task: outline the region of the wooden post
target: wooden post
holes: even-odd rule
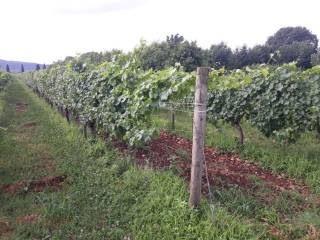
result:
[[[70,113],[68,108],[66,108],[64,109],[65,117],[68,123],[70,123]]]
[[[86,122],[83,126],[83,131],[85,139],[87,139],[87,124]]]
[[[95,139],[97,133],[96,128],[96,124],[94,119],[93,121],[89,121],[88,124],[88,126],[90,131],[91,137],[92,135]]]
[[[171,126],[172,130],[175,130],[175,113],[173,109],[171,111]]]
[[[208,86],[208,82],[209,68],[205,67],[197,67],[197,73],[195,94],[193,126],[193,134],[192,157],[191,175],[190,188],[190,194],[189,203],[191,207],[196,207],[199,205],[201,196],[201,190],[202,172],[204,157],[204,139],[205,133],[206,111],[207,94]]]

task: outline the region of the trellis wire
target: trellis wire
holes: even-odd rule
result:
[[[165,102],[165,106],[161,106],[160,109],[167,110],[173,112],[181,112],[190,114],[194,114],[195,111],[194,108],[195,105],[200,106],[207,105],[207,103],[201,104],[196,104],[192,101],[188,102]],[[205,176],[207,184],[208,189],[209,201],[209,205],[212,217],[213,220],[214,218],[214,203],[213,194],[211,190],[211,187],[209,178],[208,167],[206,159],[204,150],[203,149],[204,162],[204,166]],[[171,132],[184,132],[191,133],[194,131],[190,130],[181,130],[165,128],[160,128],[163,130]],[[199,113],[209,112],[208,108],[206,111],[196,111]],[[172,149],[174,149],[172,147],[168,146],[166,146]],[[204,135],[207,136],[207,134]],[[185,108],[183,109],[180,108]]]

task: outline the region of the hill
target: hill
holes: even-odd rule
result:
[[[23,64],[25,72],[26,71],[32,71],[36,69],[36,67],[37,63],[26,62],[18,61],[12,61],[4,60],[0,59],[0,70],[6,70],[6,66],[8,63],[11,72],[21,72],[21,65]],[[40,64],[41,68],[43,67],[43,64]]]

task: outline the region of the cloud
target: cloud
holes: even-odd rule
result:
[[[62,8],[56,9],[56,12],[60,14],[64,14],[68,15],[69,14],[100,14],[112,12],[116,12],[120,11],[129,10],[137,8],[146,4],[148,0],[112,0],[110,1],[105,1],[101,2],[89,1],[86,3],[84,3],[80,1],[74,2],[73,6],[67,6]]]

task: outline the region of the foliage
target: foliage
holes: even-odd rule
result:
[[[257,79],[264,78],[268,74],[268,70],[265,68],[260,68],[253,70],[248,68],[243,70],[232,71],[222,76],[218,76],[220,72],[215,71],[211,73],[208,100],[208,116],[209,120],[215,122],[220,119],[222,119],[228,123],[229,123],[238,129],[240,133],[240,143],[243,144],[243,132],[240,124],[242,119],[249,116],[252,111],[255,99],[258,93],[253,87],[252,79]]]
[[[11,75],[5,72],[0,71],[0,92],[5,89],[5,88],[11,79],[12,78]]]
[[[285,65],[277,68],[273,71],[270,72],[266,79],[255,81],[251,87],[258,90],[259,94],[255,97],[252,111],[250,115],[250,121],[262,131],[267,136],[275,135],[290,142],[294,142],[301,132],[308,130],[307,126],[310,122],[309,113],[311,107],[310,102],[310,96],[307,94],[310,90],[308,85],[309,81],[303,81],[300,70],[299,72],[295,65],[291,64],[292,65]]]
[[[35,90],[43,96],[50,102],[80,117],[86,123],[93,123],[97,127],[99,132],[114,137],[120,138],[126,141],[131,145],[135,145],[149,140],[153,133],[153,129],[150,122],[150,114],[159,107],[161,102],[166,101],[172,98],[176,97],[190,89],[190,84],[193,83],[194,75],[186,73],[178,66],[165,69],[161,71],[143,71],[138,60],[138,52],[131,55],[118,55],[113,61],[104,63],[97,66],[84,64],[77,59],[72,59],[63,63],[58,63],[51,66],[47,71],[41,72],[31,84]]]
[[[239,69],[247,66],[259,64],[274,64],[278,65],[291,62],[296,61],[298,66],[304,68],[311,68],[311,55],[315,53],[318,45],[318,41],[317,36],[313,34],[305,27],[286,27],[280,29],[273,35],[269,37],[265,44],[257,45],[251,48],[244,46],[233,50],[223,42],[217,44],[211,45],[209,49],[203,49],[197,46],[196,42],[190,42],[184,39],[184,37],[178,34],[167,36],[166,40],[161,42],[154,42],[149,45],[146,45],[141,56],[142,67],[146,70],[151,68],[158,70],[174,65],[178,62],[189,72],[194,71],[199,65],[217,68],[225,67],[227,69]]]
[[[174,35],[168,36],[166,40],[159,43],[152,43],[151,45],[145,46],[141,55],[142,66],[146,70],[151,68],[157,70],[172,66],[173,66],[177,63],[179,63],[183,66],[186,71],[191,72],[195,70],[198,66],[202,65],[203,59],[203,50],[199,47],[198,47],[196,42],[190,42],[185,40],[183,36],[178,34]]]
[[[222,119],[238,128],[241,134],[242,130],[240,124],[242,119],[246,118],[263,133],[267,136],[275,136],[279,139],[289,142],[295,142],[301,133],[310,130],[317,130],[319,125],[319,85],[320,79],[319,67],[315,67],[306,71],[301,71],[293,64],[287,64],[274,69],[269,67],[263,66],[251,69],[232,71],[226,75],[218,77],[215,73],[210,81],[217,84],[211,83],[208,104],[208,116],[211,121],[215,121]]]
[[[215,45],[211,45],[209,49],[205,51],[206,59],[206,61],[210,67],[211,66],[217,68],[225,67],[229,69],[233,67],[233,53],[230,47],[229,47],[224,43],[222,41],[222,43]]]
[[[311,67],[311,55],[315,53],[318,45],[318,40],[317,36],[311,33],[307,28],[303,27],[285,27],[287,28],[282,28],[277,31],[274,35],[269,37],[266,43],[266,45],[270,46],[273,52],[279,51],[279,55],[278,60],[279,63],[288,63],[293,61],[297,61],[299,67],[306,68]]]
[[[312,66],[320,65],[320,51],[318,48],[317,53],[312,54],[311,57],[311,62]]]
[[[112,60],[96,65],[92,59],[95,55],[89,54],[74,58],[70,57],[49,67],[46,71],[39,73],[31,85],[34,89],[51,103],[78,117],[85,123],[96,127],[99,133],[124,140],[131,145],[137,145],[149,140],[153,134],[153,128],[149,116],[167,100],[181,100],[192,95],[194,90],[194,73],[186,73],[180,65],[160,70],[144,70],[140,67],[144,64],[142,60],[147,47],[143,45],[130,54],[120,54],[112,56]],[[208,117],[210,121],[215,122],[221,119],[225,121],[238,129],[240,134],[240,144],[244,139],[244,133],[241,126],[242,119],[248,120],[268,137],[273,136],[280,140],[288,143],[295,142],[302,133],[309,130],[320,132],[319,119],[319,73],[318,66],[302,72],[295,64],[286,64],[278,67],[263,65],[243,69],[231,70],[220,69],[211,71],[209,84]],[[167,38],[167,45],[173,48],[184,42],[183,37],[176,35]],[[238,50],[238,55],[249,56],[248,48],[244,47]],[[219,49],[227,49],[223,44]],[[244,65],[248,63],[241,62],[236,64]],[[245,57],[241,61],[247,61]]]
[[[274,35],[269,37],[266,43],[266,44],[271,46],[274,50],[279,48],[280,46],[293,44],[295,42],[306,42],[313,46],[313,47],[317,48],[318,44],[318,40],[316,35],[312,34],[307,28],[297,26],[299,27],[288,27],[280,28]]]
[[[253,64],[274,63],[269,61],[271,61],[270,56],[272,54],[272,50],[270,46],[266,45],[256,45],[249,50],[249,57],[252,65]]]
[[[311,66],[311,55],[315,53],[315,51],[316,51],[314,46],[305,41],[306,42],[295,42],[289,45],[283,45],[278,48],[279,53],[278,60],[279,63],[286,63],[294,61],[297,61],[297,65],[300,67],[305,68],[310,68]]]

